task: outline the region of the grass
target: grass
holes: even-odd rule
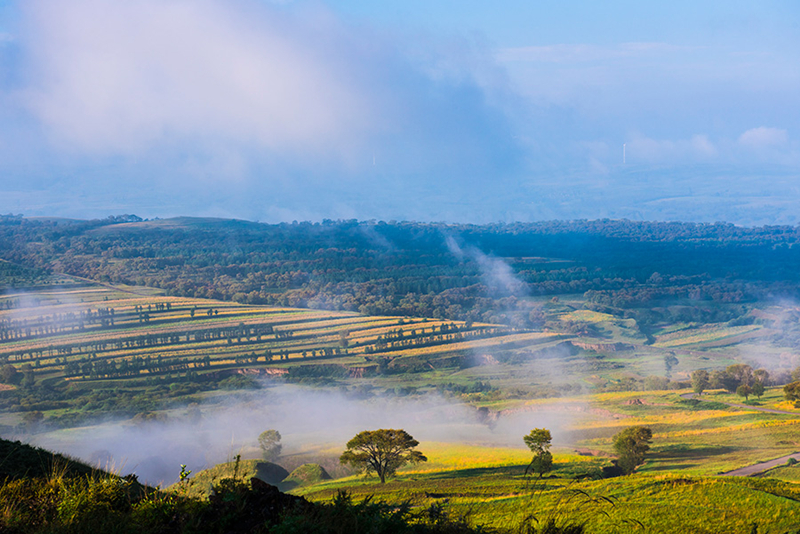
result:
[[[785,400],[782,387],[774,387],[767,389],[761,399],[751,394],[748,400],[735,394],[728,393],[722,390],[704,393],[703,397],[709,400],[730,403],[747,405],[759,408],[773,409],[795,413],[800,416],[800,409],[794,407],[794,402]]]
[[[771,469],[757,476],[759,478],[764,479],[766,478],[779,480],[796,484],[800,484],[800,469],[799,464],[790,465],[786,464],[786,465]]]
[[[206,498],[213,493],[213,487],[224,479],[230,479],[241,482],[248,481],[251,477],[256,477],[272,485],[279,485],[290,473],[277,464],[256,460],[244,460],[240,459],[217,465],[197,473],[183,481],[179,481],[171,486],[172,489],[188,496]]]
[[[597,473],[604,459],[556,454],[554,474],[557,478],[548,478],[536,481],[524,475],[524,462],[520,464],[521,452],[476,461],[473,466],[452,468],[460,461],[452,459],[470,450],[457,445],[448,451],[447,445],[425,444],[419,448],[431,457],[432,463],[429,470],[407,469],[385,484],[354,477],[330,481],[299,489],[298,492],[315,501],[325,501],[341,490],[347,490],[357,499],[373,494],[375,499],[394,503],[409,501],[417,510],[439,505],[454,513],[467,513],[475,523],[498,528],[515,528],[525,521],[536,521],[540,526],[549,520],[586,522],[588,532],[653,531],[669,533],[696,532],[748,532],[753,522],[760,525],[759,532],[783,532],[800,524],[800,489],[777,481],[703,477],[672,474],[640,474],[607,480],[575,480],[575,475]]]
[[[524,474],[529,452],[521,448],[493,448],[471,445],[425,442],[419,446],[431,460],[424,468],[406,468],[384,485],[372,478],[350,477],[313,483],[312,477],[294,491],[317,503],[341,502],[341,491],[347,491],[346,501],[353,504],[362,524],[382,532],[384,517],[372,517],[360,502],[375,503],[388,511],[408,507],[408,519],[428,517],[433,510],[441,517],[467,517],[470,523],[511,533],[527,525],[539,528],[551,521],[556,525],[583,524],[591,534],[634,531],[673,533],[692,532],[749,532],[754,523],[760,533],[780,533],[792,531],[800,526],[800,487],[772,478],[721,478],[674,474],[637,473],[631,476],[608,479],[596,478],[607,459],[555,452],[553,474],[538,480]],[[172,488],[178,494],[147,492],[131,493],[131,481],[104,474],[66,478],[59,474],[34,478],[23,478],[0,486],[0,525],[21,532],[161,532],[168,523],[184,532],[202,524],[205,531],[237,531],[234,525],[250,519],[236,514],[263,508],[241,481],[259,472],[258,461],[238,461],[216,467]],[[200,486],[217,485],[218,496],[214,502],[186,500]],[[321,520],[324,507],[302,520],[304,532],[314,527],[306,521]],[[784,471],[798,467],[773,469],[774,475],[790,478]],[[435,532],[473,532],[465,529]]]
[[[24,478],[37,477],[41,478],[57,473],[61,476],[87,476],[93,474],[96,470],[74,459],[16,441],[0,439],[0,480],[15,480]]]
[[[689,329],[684,329],[675,331],[657,336],[655,346],[661,348],[670,348],[704,344],[718,342],[721,340],[754,332],[762,328],[760,325],[731,326],[715,324],[713,325],[704,325]]]

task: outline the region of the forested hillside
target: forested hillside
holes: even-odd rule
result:
[[[114,283],[158,287],[175,296],[224,299],[247,303],[357,311],[369,314],[423,316],[472,321],[503,322],[525,327],[539,326],[542,316],[522,300],[525,296],[550,296],[585,293],[589,303],[601,310],[633,315],[643,324],[663,319],[658,312],[640,310],[666,300],[741,304],[771,296],[795,296],[800,286],[800,249],[794,246],[800,238],[800,229],[793,227],[742,228],[727,224],[655,223],[610,220],[501,224],[478,226],[434,223],[331,221],[272,225],[238,221],[187,218],[145,221],[131,215],[92,221],[34,220],[6,215],[0,219],[0,257],[40,273],[45,270]],[[736,307],[705,309],[701,307],[686,312],[691,320],[716,321],[735,319],[743,310]]]

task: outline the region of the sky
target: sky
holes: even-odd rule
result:
[[[226,217],[263,221],[361,219],[475,222],[611,218],[643,220],[726,221],[745,225],[800,224],[800,3],[793,1],[550,2],[404,1],[128,0],[0,0],[0,213],[85,218],[131,213],[148,218],[184,215]]]

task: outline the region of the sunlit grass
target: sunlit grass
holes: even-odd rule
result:
[[[681,330],[658,336],[654,346],[661,348],[668,348],[720,340],[729,337],[737,336],[746,333],[761,329],[760,325],[749,325],[732,327],[716,325],[709,325],[692,329]]]

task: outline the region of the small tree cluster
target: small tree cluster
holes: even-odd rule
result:
[[[769,373],[764,369],[754,369],[750,366],[745,364],[733,364],[722,370],[716,370],[711,373],[705,370],[696,370],[691,374],[692,386],[694,393],[700,394],[709,387],[723,389],[731,393],[735,393],[748,400],[750,395],[755,395],[760,398],[764,394],[766,386],[769,382]]]
[[[613,437],[613,446],[618,456],[617,464],[622,470],[624,474],[630,474],[640,465],[644,463],[645,453],[650,449],[649,445],[652,439],[652,432],[650,428],[641,426],[635,426],[624,429]]]
[[[794,381],[784,386],[783,390],[785,399],[791,401],[800,401],[800,381]]]

